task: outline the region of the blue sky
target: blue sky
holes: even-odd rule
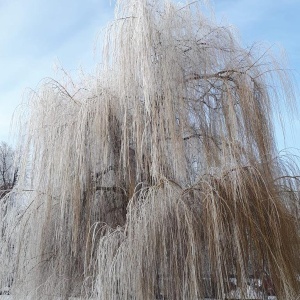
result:
[[[103,27],[113,16],[113,7],[114,1],[105,0],[0,0],[0,140],[10,141],[9,134],[10,120],[15,109],[21,101],[26,88],[36,88],[41,79],[48,77],[55,77],[55,64],[61,64],[67,71],[75,73],[80,67],[88,71],[92,70],[99,57],[100,49],[95,48],[102,40],[95,41]],[[245,46],[249,46],[256,42],[267,42],[276,50],[277,45],[285,48],[289,61],[289,66],[293,71],[297,84],[300,85],[300,17],[300,0],[213,0],[213,4],[217,20],[236,27],[242,42]],[[291,119],[285,113],[284,117],[286,123],[292,121],[294,129],[293,135],[288,125],[286,132],[286,143],[284,144],[282,135],[277,131],[278,148],[293,147],[300,148],[300,122],[298,118]],[[300,107],[300,99],[297,103]]]
[[[300,91],[300,19],[299,15],[300,11],[300,0],[214,0],[216,15],[217,19],[225,21],[226,24],[231,24],[238,29],[238,33],[243,45],[247,46],[251,45],[255,42],[262,42],[271,47],[271,51],[278,52],[284,48],[288,60],[288,68],[291,72]],[[292,154],[300,155],[300,121],[299,117],[289,115],[285,112],[283,115],[285,126],[285,134],[283,134],[279,123],[275,123],[276,128],[277,144],[279,150],[287,148]],[[296,90],[297,104],[300,112],[300,93]]]
[[[66,70],[75,73],[81,66],[85,69],[91,70],[96,60],[94,59],[95,53],[94,49],[96,39],[102,27],[112,18],[113,8],[108,1],[80,0],[25,0],[0,0],[0,127],[0,140],[10,141],[9,137],[11,118],[16,107],[20,103],[27,88],[35,89],[41,80],[46,77],[55,77],[55,65],[61,64]]]

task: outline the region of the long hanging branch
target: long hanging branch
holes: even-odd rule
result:
[[[1,204],[0,228],[1,238],[0,261],[5,263],[0,269],[0,287],[7,286],[14,299],[50,299],[76,297],[83,299],[131,300],[229,298],[239,294],[240,299],[248,299],[249,279],[254,278],[263,284],[256,290],[258,298],[272,292],[279,299],[297,299],[300,293],[299,172],[295,164],[285,162],[278,158],[274,140],[272,115],[283,94],[288,98],[293,96],[292,84],[284,68],[269,62],[274,61],[268,51],[259,56],[254,55],[255,48],[243,49],[231,31],[210,21],[195,4],[182,7],[164,0],[118,0],[116,6],[115,21],[108,26],[103,49],[103,60],[96,75],[77,82],[68,80],[61,82],[47,80],[28,100],[26,112],[22,114],[20,133],[21,164],[15,195],[22,202],[24,213],[14,218],[14,208],[8,206],[9,195]],[[279,83],[282,88],[273,88]]]

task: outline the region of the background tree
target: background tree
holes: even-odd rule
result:
[[[12,148],[6,143],[5,142],[1,142],[0,147],[0,198],[3,198],[8,192],[12,190],[12,189],[16,183],[17,177],[17,170],[14,166],[14,152]]]
[[[116,20],[108,27],[102,62],[96,77],[88,77],[76,84],[68,76],[60,83],[49,79],[30,99],[21,130],[23,159],[20,170],[19,190],[26,186],[28,193],[28,206],[16,224],[12,222],[3,228],[8,240],[12,231],[17,242],[16,257],[7,264],[14,276],[13,294],[18,300],[27,296],[31,299],[78,296],[85,298],[114,299],[200,299],[206,296],[224,299],[230,290],[229,276],[234,276],[241,291],[246,291],[249,277],[255,276],[261,279],[266,275],[271,279],[279,299],[296,299],[300,289],[297,277],[300,273],[299,241],[299,216],[296,209],[299,204],[296,166],[282,161],[278,156],[273,138],[272,114],[283,95],[292,101],[293,93],[288,76],[266,52],[261,55],[255,54],[255,49],[243,49],[229,29],[212,23],[194,6],[179,7],[166,1],[119,0],[116,9]]]
[[[18,170],[15,166],[15,153],[13,149],[5,142],[1,142],[0,147],[0,216],[1,216],[0,221],[1,222],[0,229],[0,248],[1,266],[0,277],[5,280],[1,280],[0,295],[4,294],[8,294],[13,281],[12,276],[12,272],[8,272],[6,268],[10,260],[14,258],[13,253],[14,252],[13,239],[7,239],[7,233],[5,229],[10,222],[15,222],[17,219],[18,211],[17,211],[14,198],[12,194],[10,194],[17,182],[17,178]]]

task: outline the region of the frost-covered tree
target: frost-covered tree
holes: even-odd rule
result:
[[[5,142],[1,142],[0,147],[0,198],[2,198],[13,188],[16,183],[17,179],[17,168],[15,168],[14,163],[14,152],[12,148]]]
[[[7,225],[15,222],[17,218],[18,210],[16,209],[15,200],[11,192],[17,182],[17,178],[18,170],[15,163],[15,151],[5,142],[1,142],[0,145],[0,258],[1,256],[0,265],[2,270],[0,272],[1,283],[0,288],[0,295],[8,293],[10,287],[12,283],[12,273],[8,274],[6,270],[6,266],[11,262],[13,252],[12,239],[8,238],[8,232],[6,229]]]
[[[15,280],[10,292],[18,299],[54,299],[75,296],[84,299],[203,299],[206,295],[224,300],[231,286],[229,278],[233,276],[241,291],[246,291],[249,278],[269,278],[279,299],[296,299],[300,292],[300,282],[296,280],[300,273],[299,203],[296,167],[279,158],[274,142],[272,118],[280,101],[292,100],[293,93],[288,75],[268,53],[258,54],[254,48],[243,49],[230,29],[215,24],[202,14],[197,5],[178,6],[163,0],[118,0],[115,21],[108,26],[103,52],[103,60],[96,75],[83,78],[76,83],[68,76],[61,81],[47,80],[29,99],[26,112],[22,117],[21,136],[22,159],[18,190],[28,194],[27,206],[18,222],[3,226],[2,230],[11,234],[16,241],[15,257],[6,265]],[[7,280],[2,272],[1,282]]]

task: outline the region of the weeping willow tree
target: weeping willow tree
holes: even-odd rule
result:
[[[246,49],[241,47],[231,30],[214,24],[202,13],[197,5],[178,6],[163,0],[119,0],[116,6],[115,21],[108,26],[103,51],[103,61],[96,75],[82,78],[76,82],[66,75],[61,81],[46,80],[39,90],[30,95],[21,119],[20,134],[20,146],[22,157],[18,187],[14,190],[22,199],[24,210],[12,219],[2,205],[1,216],[1,259],[6,267],[0,270],[0,283],[5,286],[10,279],[11,293],[17,299],[67,299],[72,296],[84,299],[202,299],[207,296],[225,300],[231,289],[230,277],[234,277],[244,300],[249,278],[254,277],[263,281],[266,275],[271,282],[278,299],[296,299],[300,294],[300,281],[299,189],[296,165],[279,157],[274,140],[272,120],[276,107],[281,100],[292,99],[293,93],[288,75],[266,52],[259,56],[254,48]]]

